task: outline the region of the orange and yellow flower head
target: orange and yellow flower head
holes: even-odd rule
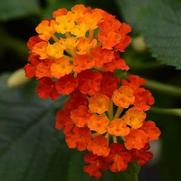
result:
[[[45,77],[54,78],[58,79],[66,75],[79,73],[88,69],[102,69],[102,71],[113,71],[116,69],[128,70],[129,68],[123,59],[119,57],[119,52],[123,52],[129,44],[131,40],[130,36],[127,34],[131,31],[131,27],[127,23],[122,23],[110,14],[100,9],[92,9],[83,5],[76,5],[69,11],[65,9],[59,9],[54,12],[51,19],[42,20],[36,28],[37,35],[30,38],[27,44],[30,52],[29,63],[25,67],[27,77],[36,77],[37,79]],[[36,59],[36,62],[33,60]]]
[[[130,162],[135,162],[141,166],[148,162],[153,156],[149,150],[149,142],[159,139],[160,134],[160,130],[153,121],[147,121],[146,111],[150,109],[154,102],[154,99],[150,91],[144,88],[145,80],[137,75],[130,75],[123,80],[113,75],[116,69],[124,71],[128,71],[129,67],[121,56],[131,41],[130,35],[131,28],[128,24],[120,22],[112,15],[100,9],[94,9],[80,5],[76,5],[69,11],[64,8],[59,9],[53,12],[51,19],[42,20],[36,28],[36,35],[29,39],[27,44],[29,51],[28,63],[24,67],[27,78],[37,78],[38,84],[36,91],[40,98],[45,99],[49,98],[53,100],[57,99],[61,96],[69,96],[63,107],[57,111],[55,125],[56,129],[64,131],[65,136],[65,140],[69,148],[87,152],[84,158],[85,164],[84,171],[90,175],[99,178],[102,176],[102,171],[108,170],[112,172],[122,172],[126,170]]]

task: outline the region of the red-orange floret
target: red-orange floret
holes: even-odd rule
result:
[[[113,93],[112,99],[115,105],[116,105],[121,108],[127,108],[131,105],[133,104],[135,99],[133,90],[130,87],[126,86],[122,86],[118,89],[116,89]]]
[[[55,82],[53,81],[49,78],[43,78],[39,80],[39,83],[36,90],[38,95],[39,95],[40,98],[45,99],[50,98],[54,100],[58,98],[59,95],[55,87]]]
[[[106,159],[110,162],[110,164],[109,168],[112,172],[116,172],[125,171],[127,169],[128,165],[128,164],[131,160],[131,158],[132,158],[130,153],[125,149],[127,148],[123,147],[125,146],[120,144],[114,143],[110,145],[110,153]]]
[[[71,111],[71,118],[74,123],[77,127],[85,127],[87,122],[87,121],[91,115],[88,111],[88,110],[87,106],[83,105],[80,105],[78,108]]]
[[[121,70],[127,70],[125,71],[129,70],[129,66],[126,64],[125,60],[117,56],[114,60],[113,58],[113,61],[109,63],[107,63],[103,65],[103,69],[106,71],[113,72],[116,70],[120,69]]]
[[[38,37],[40,36],[34,36],[30,37],[27,43],[27,45],[28,49],[32,49],[35,44],[41,42],[39,41],[43,41]]]
[[[149,139],[149,141],[157,140],[159,137],[161,133],[160,129],[156,126],[155,122],[151,121],[145,121],[143,124],[143,126],[141,128],[147,135]]]
[[[136,109],[138,108],[133,107],[129,109],[128,109],[126,113],[124,114],[123,118],[127,125],[129,125],[131,128],[136,129],[140,128],[143,124],[144,121],[146,117],[146,113],[141,110]]]
[[[102,74],[99,72],[95,72],[88,70],[83,72],[82,72],[78,75],[77,79],[78,77],[79,88],[80,92],[87,95],[93,95],[97,93],[100,89],[101,80],[102,78]]]
[[[101,171],[104,170],[106,170],[108,166],[104,158],[105,157],[98,156],[91,153],[89,153],[85,155],[84,157],[84,161],[86,164],[84,167],[84,172],[89,174],[89,175],[94,177],[98,179],[102,176],[102,175]]]
[[[113,73],[109,72],[103,72],[102,75],[101,85],[100,92],[101,93],[111,98],[114,90],[118,88],[119,79],[118,78],[113,76]]]
[[[123,80],[121,81],[122,85],[125,85],[131,87],[133,89],[137,89],[139,87],[144,85],[146,81],[144,80],[146,79],[144,79],[139,76],[135,75],[129,75],[127,79],[128,80]]]
[[[47,61],[40,62],[36,67],[36,69],[35,74],[37,78],[50,77],[51,77],[50,69],[51,63],[51,61],[49,60],[45,60]]]
[[[134,95],[135,95],[135,99],[134,106],[138,108],[137,109],[143,110],[146,111],[150,109],[151,105],[155,104],[154,103],[154,98],[149,90],[147,90],[144,88],[139,88],[135,90]]]
[[[70,132],[73,127],[73,125],[72,121],[70,117],[70,115],[67,111],[63,110],[59,110],[58,112],[57,110],[56,117],[55,128],[61,130],[62,128],[65,133],[66,133]]]
[[[97,115],[93,114],[92,117],[91,115],[87,121],[87,124],[88,128],[92,131],[96,131],[96,133],[100,134],[104,134],[107,130],[107,127],[109,123],[109,121],[107,117],[103,115]]]
[[[81,105],[87,105],[88,103],[88,102],[85,95],[81,94],[79,91],[75,91],[70,97],[68,100],[69,101],[66,101],[64,105],[64,109],[68,112],[72,111],[72,110],[77,108]]]
[[[89,108],[90,112],[95,113],[102,114],[107,111],[108,111],[110,103],[110,98],[105,95],[101,94],[95,94],[95,95],[90,97],[89,100]]]
[[[95,63],[94,59],[92,57],[88,55],[76,55],[78,56],[74,57],[73,62],[73,67],[74,65],[73,70],[77,73],[79,73],[85,70],[90,69],[94,67]]]
[[[66,15],[68,11],[66,8],[61,8],[56,10],[55,10],[52,15],[54,16],[52,17],[56,17],[54,18],[64,15]]]
[[[72,131],[73,132],[71,132],[67,134],[66,135],[65,139],[67,144],[69,148],[74,149],[72,148],[76,148],[80,151],[83,151],[87,149],[87,145],[88,145],[91,139],[91,134],[89,129],[87,128],[82,128],[74,127]]]
[[[99,135],[100,136],[96,136],[90,140],[87,148],[87,149],[94,154],[100,156],[108,156],[108,155],[110,151],[108,140],[103,136]]]
[[[126,148],[129,150],[133,149],[137,149],[139,150],[143,148],[144,148],[144,147],[149,141],[149,139],[147,135],[143,130],[139,129],[135,130],[132,130],[129,135],[128,134],[125,138],[125,143],[124,143]]]
[[[105,64],[113,61],[115,57],[114,54],[114,52],[113,51],[100,48],[95,48],[97,49],[94,49],[91,51],[91,55],[95,63],[95,67],[100,68]]]
[[[26,64],[24,68],[26,77],[29,78],[33,78],[35,76],[35,72],[36,68],[30,64]]]
[[[98,35],[98,38],[101,43],[102,43],[102,47],[107,49],[111,49],[117,46],[119,46],[116,48],[120,51],[124,51],[123,47],[124,48],[125,48],[129,45],[130,41],[130,38],[128,41],[127,34],[131,31],[131,27],[128,24],[119,22],[119,21],[115,19],[115,17],[105,12],[104,11],[103,16],[105,21],[101,22],[99,25],[100,31]],[[125,46],[124,44],[125,42]],[[122,48],[119,48],[120,47]]]
[[[135,99],[134,104],[134,106],[141,110],[146,111],[150,109],[150,106],[154,104],[154,99],[150,91],[142,87],[145,83],[146,82],[145,79],[142,78],[136,75],[129,75],[127,80],[122,80],[122,85],[131,87],[134,92]]]
[[[130,133],[130,129],[124,121],[124,120],[119,119],[115,119],[111,121],[108,127],[108,132],[110,135],[117,136],[125,136],[129,134]]]
[[[28,78],[36,77],[36,72],[37,66],[41,63],[43,62],[39,59],[39,56],[31,54],[28,56],[28,64],[25,65],[24,70],[25,68],[25,73]],[[44,76],[47,75],[49,75],[49,73],[46,73],[50,70],[46,71]]]
[[[65,76],[60,78],[56,83],[56,88],[59,94],[68,95],[72,93],[77,87],[78,86],[78,82],[76,78],[75,78],[71,75],[65,75]]]
[[[132,156],[132,162],[136,162],[141,166],[143,166],[152,159],[153,155],[149,150],[149,148],[150,148],[148,144],[145,146],[145,147],[139,150],[135,149],[131,150],[130,152]]]

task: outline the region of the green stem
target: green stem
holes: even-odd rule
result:
[[[121,114],[123,110],[122,108],[118,108],[114,116],[114,119],[120,118],[119,117]]]
[[[150,80],[147,79],[146,82],[146,86],[151,89],[159,91],[167,94],[181,97],[181,87],[171,85],[162,83],[156,81]]]
[[[108,112],[108,116],[111,121],[113,117],[113,102],[111,100],[110,103]]]
[[[159,82],[152,80],[146,79],[146,83],[145,86],[151,89],[162,92],[163,93],[170,95],[177,96],[181,97],[181,87],[177,86],[175,86]],[[116,72],[115,73],[115,74],[118,78],[123,79],[123,78],[127,78],[128,75],[125,73],[120,72],[122,71],[118,71]]]
[[[172,115],[181,117],[181,108],[162,108],[154,107],[149,110],[152,112],[162,114],[168,115]]]

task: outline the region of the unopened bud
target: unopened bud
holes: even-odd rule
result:
[[[137,37],[135,37],[132,42],[132,45],[135,50],[135,51],[140,52],[144,52],[147,48],[146,44],[143,37],[139,36]]]
[[[25,73],[23,68],[17,70],[13,73],[12,74],[7,81],[7,83],[8,87],[12,88],[13,87],[17,87],[24,84],[28,82],[29,80],[30,79],[26,78]]]

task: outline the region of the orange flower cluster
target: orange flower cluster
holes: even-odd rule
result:
[[[103,71],[109,71],[113,72],[115,69],[128,70],[129,68],[123,59],[119,57],[119,52],[123,52],[129,44],[131,40],[130,36],[127,35],[131,30],[130,26],[126,23],[122,23],[113,16],[106,12],[100,9],[92,9],[83,5],[76,5],[69,11],[65,9],[59,9],[53,12],[53,18],[44,20],[36,27],[36,32],[39,34],[30,38],[27,45],[30,51],[30,54],[28,60],[29,61],[25,68],[26,75],[30,78],[35,77],[39,79],[46,77],[53,79],[58,79],[68,75],[74,75],[88,69],[100,69]]]
[[[36,28],[37,35],[30,38],[27,44],[30,52],[27,65],[25,67],[26,76],[30,78],[35,77],[39,82],[37,89],[38,95],[43,99],[50,98],[54,100],[63,95],[69,95],[68,99],[65,103],[63,108],[57,111],[55,127],[65,133],[65,140],[69,148],[81,151],[89,151],[84,160],[86,164],[84,171],[92,176],[99,178],[104,170],[109,170],[113,172],[125,171],[130,162],[136,162],[142,166],[151,159],[152,155],[149,151],[149,142],[158,139],[160,132],[153,121],[146,121],[146,112],[154,102],[152,94],[144,88],[145,80],[135,75],[131,75],[125,80],[120,81],[113,73],[117,69],[127,71],[129,68],[120,55],[130,43],[131,39],[128,34],[131,30],[130,26],[117,20],[115,17],[100,9],[92,9],[83,5],[76,5],[69,11],[63,8],[53,12],[52,19],[43,20]]]
[[[86,165],[84,169],[87,173],[98,178],[101,176],[101,171],[105,170],[109,170],[113,172],[118,172],[126,170],[127,167],[130,162],[136,162],[141,166],[151,159],[152,155],[148,150],[149,146],[148,145],[150,141],[157,140],[160,135],[160,130],[153,121],[146,121],[146,112],[154,102],[154,99],[149,91],[144,88],[143,87],[145,80],[135,75],[130,75],[127,80],[118,81],[118,79],[114,77],[112,73],[103,73],[92,71],[86,71],[78,76],[78,85],[80,84],[75,92],[71,95],[69,99],[65,104],[64,108],[57,112],[56,121],[56,128],[64,131],[66,142],[69,148],[73,149],[75,148],[81,151],[89,151],[90,153],[85,156]],[[111,82],[110,86],[103,86],[107,82]],[[141,99],[142,100],[141,104],[137,101]],[[144,94],[138,94],[141,92],[147,92]]]

